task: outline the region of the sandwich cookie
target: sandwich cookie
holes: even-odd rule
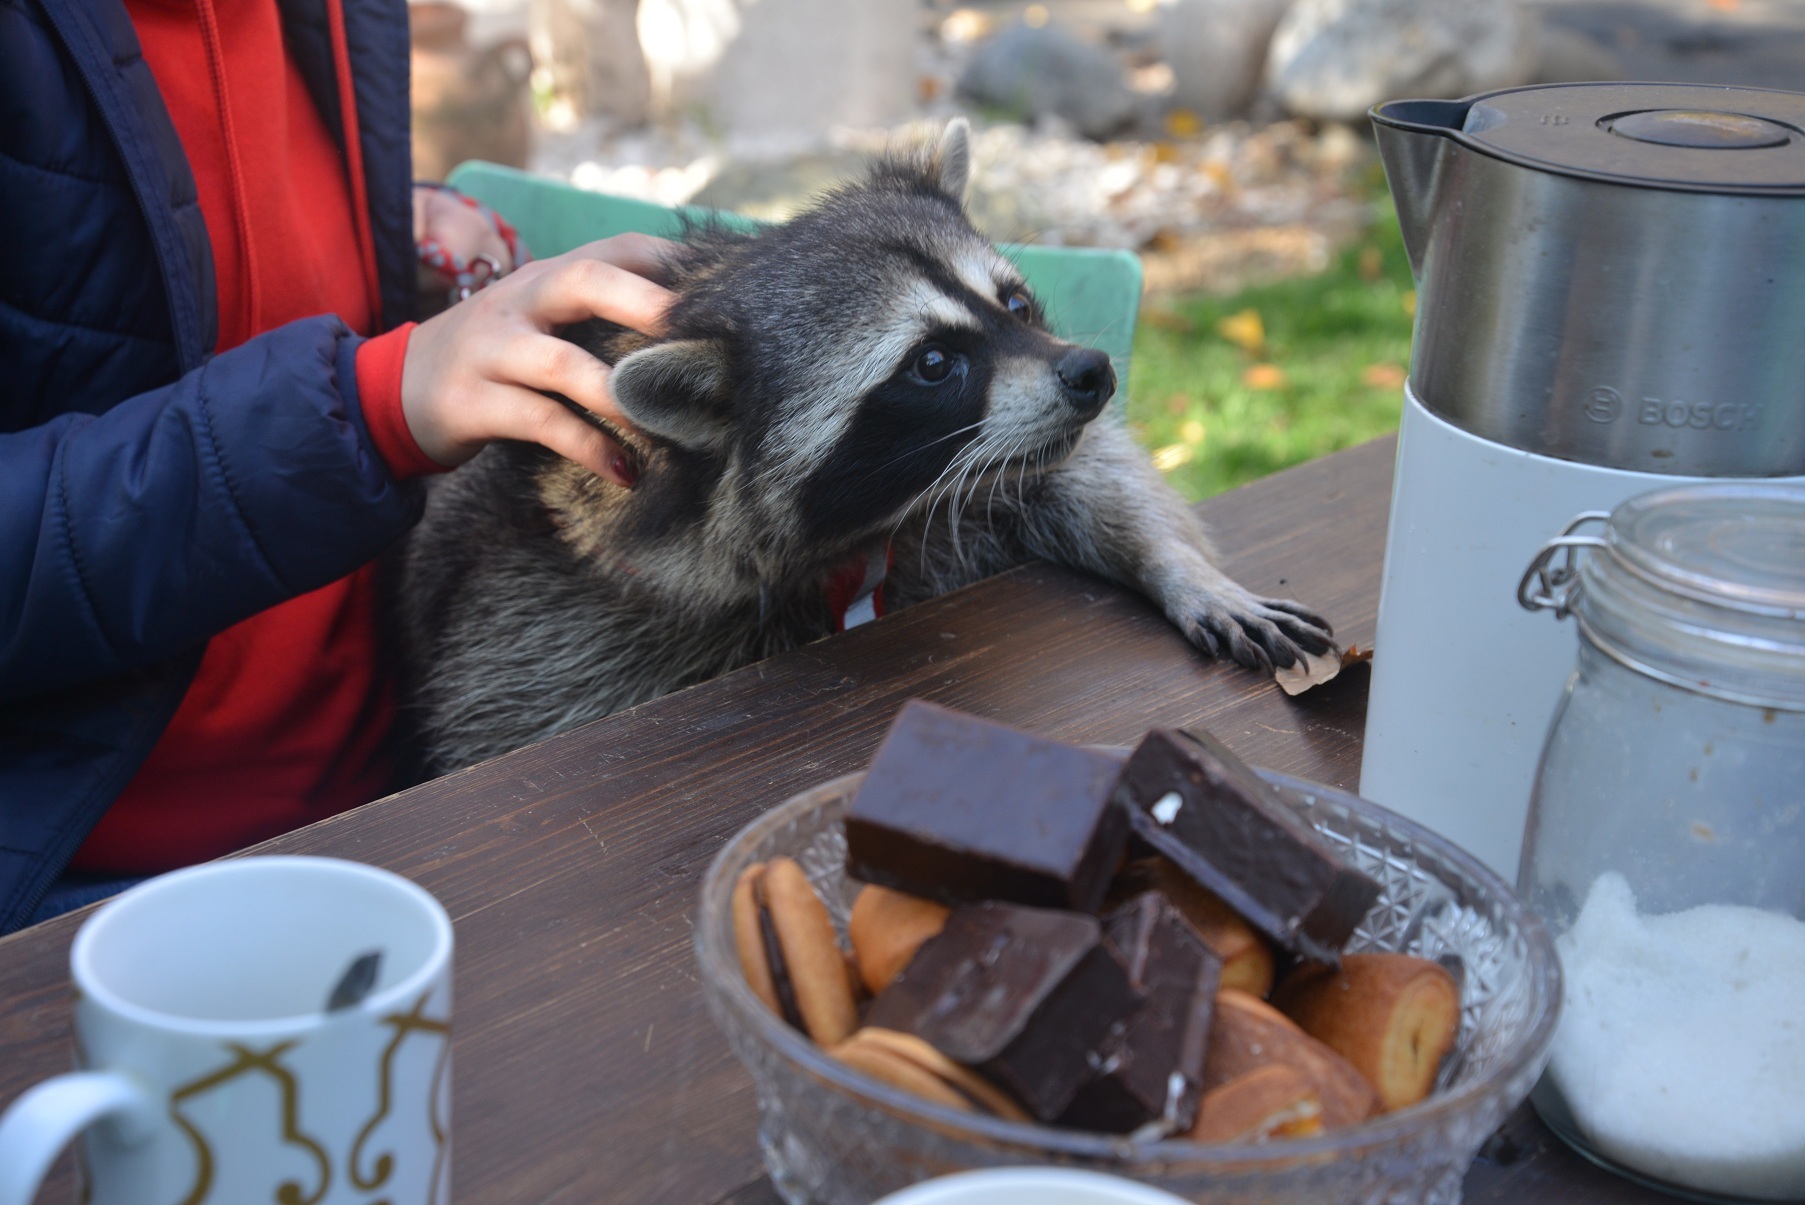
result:
[[[892,1030],[866,1026],[829,1051],[834,1058],[882,1082],[955,1110],[992,1115],[1019,1122],[1031,1121],[1029,1114],[1002,1091],[971,1069],[955,1062],[920,1037]]]
[[[826,908],[798,864],[788,857],[780,857],[746,868],[736,882],[731,901],[734,934],[740,965],[750,987],[772,1010],[824,1048],[840,1043],[857,1028],[857,1007],[850,969],[840,948]]]

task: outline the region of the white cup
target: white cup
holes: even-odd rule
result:
[[[314,857],[251,857],[196,866],[143,883],[103,906],[80,928],[71,951],[78,1070],[34,1086],[0,1116],[0,1205],[27,1205],[61,1148],[85,1130],[81,1162],[92,1205],[241,1205],[256,1201],[314,1205],[441,1205],[448,1201],[451,921],[434,897],[404,878],[360,863]],[[327,1012],[328,999],[351,964],[371,950],[382,953],[375,986],[357,1004]]]
[[[1154,1187],[1107,1174],[1075,1169],[1051,1167],[1013,1167],[964,1172],[929,1180],[884,1197],[875,1205],[1189,1205],[1184,1199]]]

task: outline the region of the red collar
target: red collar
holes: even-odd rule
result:
[[[885,613],[883,585],[893,559],[893,552],[887,540],[876,540],[856,552],[829,575],[825,587],[826,602],[837,633],[876,619]]]

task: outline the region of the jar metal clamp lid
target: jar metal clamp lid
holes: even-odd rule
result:
[[[1518,600],[1528,610],[1553,609],[1558,619],[1572,613],[1586,639],[1604,654],[1641,673],[1686,690],[1753,706],[1805,712],[1805,487],[1739,482],[1671,487],[1636,496],[1609,512],[1585,512],[1540,550],[1519,583]],[[1602,535],[1582,534],[1581,528],[1602,522]]]

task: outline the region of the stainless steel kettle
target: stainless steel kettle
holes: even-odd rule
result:
[[[1392,101],[1371,113],[1419,292],[1380,606],[1361,793],[1443,831],[1512,878],[1534,771],[1554,703],[1574,660],[1572,633],[1551,632],[1517,607],[1515,585],[1546,535],[1578,511],[1607,510],[1629,496],[1675,480],[1805,475],[1805,94],[1696,85],[1616,83],[1529,86],[1453,101]]]

